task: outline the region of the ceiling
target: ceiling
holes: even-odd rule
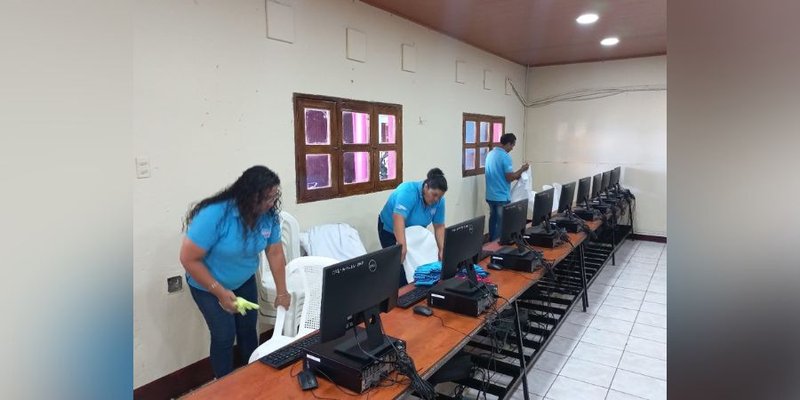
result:
[[[362,2],[390,12],[489,52],[523,65],[537,66],[618,59],[666,54],[667,37],[666,30],[666,0],[361,0]],[[592,25],[579,25],[575,20],[580,14],[592,11],[601,17]],[[600,40],[608,36],[617,36],[620,40],[618,45],[609,47],[601,46]]]

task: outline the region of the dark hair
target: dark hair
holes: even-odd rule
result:
[[[517,140],[516,136],[512,133],[506,133],[501,136],[500,142],[502,145],[511,144],[515,144],[516,140]]]
[[[445,193],[448,189],[447,182],[443,172],[438,168],[433,168],[427,172],[427,179],[423,182],[430,189],[438,189]]]
[[[245,234],[255,228],[255,224],[258,218],[256,206],[259,202],[272,188],[280,185],[280,180],[276,173],[264,166],[253,166],[244,171],[240,177],[232,184],[210,197],[204,199],[192,206],[185,216],[183,230],[187,229],[192,220],[200,210],[209,205],[225,201],[234,200],[240,214]],[[280,189],[274,204],[268,213],[277,219],[280,208]]]

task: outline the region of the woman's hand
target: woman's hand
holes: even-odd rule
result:
[[[291,302],[291,296],[287,293],[279,293],[276,297],[274,303],[274,307],[277,309],[278,306],[282,306],[284,309],[288,310],[288,308]]]
[[[232,314],[238,312],[236,302],[236,295],[231,291],[226,289],[218,298],[220,306],[227,312]]]

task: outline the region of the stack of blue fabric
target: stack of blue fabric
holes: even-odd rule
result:
[[[432,286],[438,282],[440,278],[442,266],[440,261],[434,262],[417,267],[414,274],[414,282],[416,286]],[[483,268],[476,264],[473,265],[476,274],[481,278],[485,278],[489,274]]]

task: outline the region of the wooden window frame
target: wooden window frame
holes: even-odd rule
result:
[[[463,113],[461,138],[462,144],[462,148],[461,152],[462,158],[462,177],[474,176],[485,174],[485,166],[480,168],[480,147],[488,147],[490,152],[495,147],[500,145],[499,139],[495,142],[493,138],[493,124],[500,123],[504,126],[501,135],[506,133],[506,128],[505,117],[471,113]],[[475,139],[475,143],[467,143],[466,138],[467,121],[472,121],[476,122]],[[480,142],[480,126],[481,122],[485,122],[489,123],[489,138],[488,142]],[[475,169],[466,169],[467,162],[466,149],[475,149],[474,161]]]
[[[402,106],[397,104],[370,102],[324,96],[295,93],[293,97],[295,125],[295,153],[297,204],[377,192],[396,188],[402,181],[403,160],[402,153]],[[308,107],[323,109],[330,111],[330,145],[307,145],[305,141],[305,115],[304,110]],[[344,111],[351,111],[370,114],[369,144],[344,144],[342,136],[342,120],[341,116]],[[305,157],[309,154],[331,154],[330,174],[331,187],[322,189],[308,189]],[[343,169],[344,153],[354,151],[370,153],[369,181],[363,183],[345,184]],[[380,151],[396,151],[396,179],[380,181]],[[379,115],[393,115],[395,119],[395,144],[379,144]]]

